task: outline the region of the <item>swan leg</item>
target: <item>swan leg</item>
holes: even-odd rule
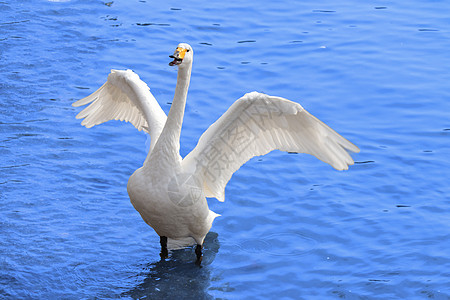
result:
[[[197,245],[195,249],[196,256],[197,258],[195,264],[199,266],[201,266],[202,258],[202,245],[198,244]]]
[[[168,258],[167,238],[168,237],[162,236],[160,237],[161,251],[160,256],[163,260],[167,258]]]

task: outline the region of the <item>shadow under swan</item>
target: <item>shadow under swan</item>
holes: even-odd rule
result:
[[[209,232],[205,239],[202,266],[201,268],[192,263],[192,254],[193,248],[191,247],[184,249],[171,251],[168,259],[150,263],[144,267],[145,280],[132,289],[119,295],[122,297],[130,297],[133,299],[141,299],[145,298],[154,299],[184,299],[188,294],[190,299],[214,299],[208,292],[208,287],[210,287],[211,266],[220,247],[217,233]]]

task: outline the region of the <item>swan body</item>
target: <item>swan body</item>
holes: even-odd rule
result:
[[[151,135],[150,149],[142,167],[136,170],[129,179],[127,189],[131,202],[146,223],[152,227],[161,238],[161,257],[167,257],[167,247],[174,248],[196,244],[197,263],[201,263],[201,246],[217,214],[209,210],[206,197],[214,197],[221,201],[225,200],[224,189],[233,173],[252,157],[265,154],[276,149],[292,152],[308,153],[329,164],[337,170],[345,170],[355,162],[347,151],[359,152],[358,148],[308,112],[299,104],[285,99],[256,92],[246,94],[235,102],[221,117],[204,132],[195,148],[183,159],[179,153],[180,146],[179,142],[193,59],[193,51],[190,45],[181,42],[172,56],[174,60],[169,64],[178,66],[177,84],[173,101],[167,117],[145,83],[131,70],[112,70],[105,84],[92,94],[74,103],[73,107],[89,104],[76,117],[83,120],[82,125],[89,127],[111,120],[120,120],[130,122],[139,130],[143,130]]]

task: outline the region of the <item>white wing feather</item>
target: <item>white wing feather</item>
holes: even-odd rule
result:
[[[308,153],[329,164],[337,170],[348,169],[348,165],[352,165],[354,161],[346,150],[359,152],[358,148],[308,112],[300,104],[278,97],[252,92],[239,99],[229,108],[227,112],[206,130],[199,140],[198,145],[183,159],[183,166],[186,171],[195,173],[203,180],[205,196],[214,197],[224,202],[224,190],[227,183],[235,171],[252,157],[266,154],[275,149],[291,152]]]
[[[101,86],[97,91],[86,97],[73,103],[72,106],[82,106],[90,103],[90,105],[82,110],[76,117],[78,119],[84,119],[81,124],[89,128],[110,120],[114,120],[127,121],[134,125],[139,131],[143,130],[150,134],[152,146],[156,142],[166,121],[167,117],[155,99],[146,83],[141,80],[137,74],[130,70],[111,70],[106,83]]]

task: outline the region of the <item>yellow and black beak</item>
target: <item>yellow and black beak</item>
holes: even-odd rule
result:
[[[178,47],[177,48],[174,53],[174,54],[169,56],[169,57],[174,59],[173,61],[168,64],[171,66],[176,65],[180,65],[182,62],[185,56],[186,52],[190,51],[189,50],[184,48]]]

